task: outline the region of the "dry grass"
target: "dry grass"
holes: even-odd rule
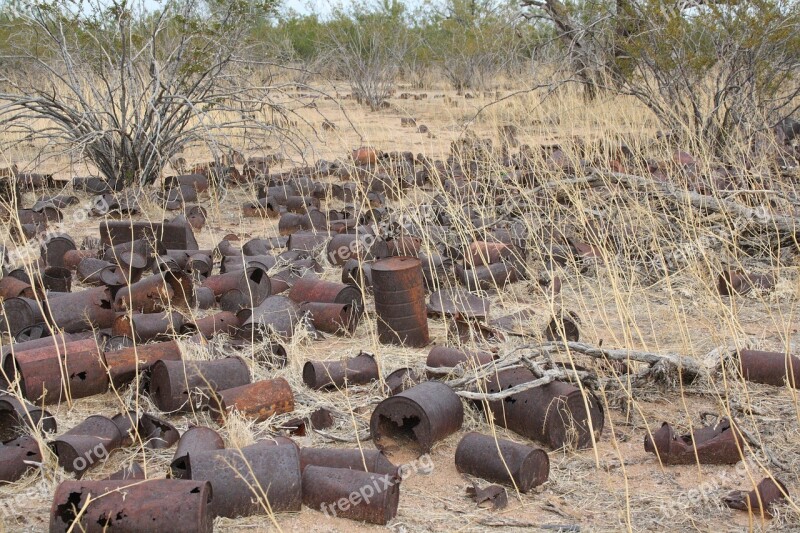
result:
[[[402,485],[399,517],[392,524],[394,531],[483,531],[490,528],[529,530],[545,524],[579,525],[583,531],[800,530],[800,507],[796,498],[780,507],[772,521],[748,521],[747,514],[722,507],[720,498],[733,489],[749,489],[769,472],[782,480],[795,497],[800,491],[800,410],[796,390],[746,383],[733,373],[719,379],[686,386],[664,384],[634,389],[626,385],[603,396],[608,421],[595,451],[550,451],[550,481],[531,494],[510,498],[509,508],[495,513],[476,508],[464,494],[468,481],[454,470],[453,455],[461,435],[470,430],[490,431],[482,414],[469,405],[463,430],[434,446],[432,474],[415,474]],[[606,347],[680,353],[701,360],[720,347],[749,347],[800,352],[799,324],[800,272],[797,258],[744,258],[731,242],[707,244],[708,229],[688,207],[666,221],[645,198],[622,192],[610,196],[575,188],[565,188],[569,202],[553,203],[523,219],[531,231],[549,222],[583,237],[586,223],[600,213],[629,227],[622,244],[628,255],[605,253],[582,273],[574,263],[557,269],[564,287],[557,297],[539,289],[536,278],[545,268],[540,254],[533,253],[527,265],[533,279],[482,294],[491,300],[493,318],[527,308],[546,318],[565,308],[581,317],[581,340]],[[288,159],[285,167],[321,159],[343,158],[361,144],[446,158],[451,143],[467,130],[498,142],[498,127],[516,125],[521,143],[570,142],[576,136],[615,145],[621,140],[661,161],[669,157],[669,149],[653,142],[656,126],[644,109],[627,99],[606,99],[588,106],[569,90],[541,99],[541,94],[525,93],[491,104],[488,98],[465,99],[445,90],[431,90],[427,100],[392,100],[393,109],[370,113],[343,99],[344,114],[334,100],[317,99],[318,109],[299,111],[318,127],[323,116],[338,124],[337,131],[313,131],[302,123],[297,128],[310,142],[300,150],[272,145]],[[335,438],[314,434],[297,439],[302,446],[373,446],[360,440],[368,430],[370,413],[382,395],[378,384],[333,392],[312,392],[302,384],[301,371],[305,360],[346,358],[363,350],[375,353],[383,376],[402,366],[423,367],[427,351],[378,345],[371,306],[352,338],[328,336],[323,342],[296,338],[288,345],[289,365],[278,371],[253,363],[254,379],[284,376],[295,390],[297,411],[256,425],[236,418],[220,431],[229,447],[242,446],[274,433],[281,422],[325,406],[338,414],[336,426],[326,432]],[[734,417],[780,460],[784,468],[774,466],[760,449],[749,450],[746,471],[723,466],[663,466],[641,446],[645,433],[667,420],[682,431],[698,425],[702,412]],[[48,455],[40,471],[0,490],[0,522],[6,531],[45,530],[53,489],[66,476]],[[201,248],[212,247],[230,232],[242,239],[277,236],[276,221],[242,218],[240,204],[253,196],[252,190],[231,189],[223,200],[208,200],[209,220],[197,237]],[[63,432],[93,413],[108,415],[133,407],[157,412],[147,398],[128,389],[51,408]],[[724,300],[716,292],[716,272],[734,266],[775,272],[781,280],[773,291]],[[114,452],[108,461],[86,474],[89,479],[100,478],[135,460],[145,465],[149,475],[162,475],[173,453],[132,448]],[[300,513],[275,516],[281,530],[364,531],[376,528],[324,516],[305,507]],[[42,147],[15,146],[0,154],[0,160],[24,164],[46,161],[45,169],[64,177],[88,173],[82,162],[40,156]],[[430,202],[442,184],[436,182],[432,191],[411,191],[403,201],[389,203],[422,225],[419,206]],[[275,528],[262,516],[235,520],[218,519],[220,531],[268,530]],[[455,342],[441,319],[430,319],[431,339],[438,344]],[[62,226],[76,237],[97,235],[97,219]],[[191,423],[217,427],[205,412],[188,417],[169,418],[182,431]],[[428,135],[400,126],[400,118],[409,116],[431,128]],[[675,256],[675,265],[646,264],[641,257]],[[186,358],[207,358],[208,352],[186,343]],[[165,215],[156,205],[144,205],[144,216],[159,220]],[[455,241],[468,244],[473,238],[464,228],[457,229]],[[502,208],[489,201],[480,208],[489,218]],[[326,265],[324,278],[340,280],[340,269]],[[607,373],[591,360],[576,356],[575,363]],[[502,353],[524,342],[513,337],[498,347]],[[521,436],[495,427],[498,436],[521,442]],[[187,159],[199,162],[209,158],[204,152],[188,152]],[[520,191],[509,189],[506,203],[521,200]],[[248,155],[263,155],[244,141],[241,150]],[[696,154],[702,167],[713,164],[702,154]],[[460,214],[461,204],[452,202],[447,209]],[[3,226],[3,244],[14,249]],[[488,171],[499,176],[504,170],[496,165]]]

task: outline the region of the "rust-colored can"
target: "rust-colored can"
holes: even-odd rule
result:
[[[407,235],[403,235],[387,241],[387,250],[389,255],[394,256],[406,256],[417,257],[422,249],[422,240],[418,237]]]
[[[291,339],[302,315],[298,304],[286,297],[278,295],[266,298],[259,306],[252,309],[246,308],[239,311],[236,316],[242,323],[238,336],[240,339],[261,340],[264,332],[274,334],[285,340]]]
[[[172,340],[163,342],[132,346],[115,350],[111,352],[106,352],[105,357],[112,383],[116,386],[120,386],[135,380],[137,373],[137,368],[139,374],[150,368],[156,361],[163,360],[175,361],[181,359],[181,351],[177,341]]]
[[[192,281],[188,274],[183,272],[168,271],[152,275],[128,286],[122,288],[116,293],[114,301],[114,309],[119,312],[128,309],[145,313],[153,313],[166,310],[171,306],[188,308],[192,308],[194,304],[194,291]]]
[[[303,382],[310,388],[317,390],[328,388],[339,388],[348,385],[354,385],[365,384],[377,379],[379,375],[378,366],[373,356],[362,352],[358,356],[341,361],[309,361],[305,363],[303,370]]]
[[[516,401],[511,401],[507,399],[490,401],[484,405],[499,426],[510,429],[528,438],[544,444],[553,449],[558,449],[570,445],[580,449],[592,446],[592,431],[599,440],[604,424],[604,412],[597,398],[590,393],[585,398],[579,389],[571,384],[555,381],[546,385],[533,388],[511,396]],[[497,393],[517,385],[535,380],[534,374],[526,368],[502,370],[491,377],[484,390],[489,393]]]
[[[374,443],[381,450],[393,444],[413,447],[420,455],[429,452],[435,442],[444,438],[457,431],[462,426],[464,414],[463,407],[460,399],[450,387],[442,383],[429,381],[422,383],[384,400],[376,407],[371,416],[370,427]]]
[[[205,480],[210,482],[218,493],[225,496],[214,499],[212,506],[213,516],[235,517],[274,512],[295,512],[301,510],[302,494],[299,452],[296,446],[276,445],[262,441],[252,445],[238,449],[200,451],[190,456],[190,473],[193,480]]]
[[[752,350],[739,350],[738,355],[739,366],[745,379],[749,381],[781,387],[788,386],[794,388],[800,388],[800,360],[797,356],[776,352]]]
[[[104,533],[114,531],[126,532],[191,533],[211,533],[213,529],[212,507],[214,502],[211,484],[205,481],[166,479],[130,480],[63,481],[55,491],[50,514],[49,533],[76,531],[91,533]]]
[[[377,450],[320,448],[303,447],[300,452],[301,471],[310,465],[334,468],[343,468],[364,471],[379,474],[395,475],[398,471],[398,467],[391,463],[382,451]]]
[[[386,524],[396,516],[399,503],[400,484],[401,478],[397,475],[377,474],[356,470],[310,465],[303,472],[302,478],[303,494],[303,503],[308,507],[336,517],[382,525]]]
[[[240,321],[234,313],[222,311],[197,320],[191,323],[185,323],[181,329],[181,333],[185,333],[198,332],[207,338],[211,338],[218,334],[222,334],[233,335],[241,325]]]
[[[168,340],[176,336],[185,323],[184,315],[174,312],[154,313],[145,314],[139,313],[129,314],[123,314],[117,317],[112,327],[112,335],[119,336],[124,336],[135,339],[137,343],[143,343],[154,340]]]
[[[72,270],[76,270],[81,261],[88,258],[99,260],[97,250],[67,250],[64,254],[59,266],[63,266]]]
[[[508,284],[518,281],[523,277],[520,269],[510,262],[500,262],[482,266],[477,266],[473,268],[465,268],[459,264],[455,264],[455,271],[459,281],[471,291],[496,289],[501,288]]]
[[[106,392],[109,383],[105,368],[105,360],[96,340],[92,338],[68,343],[62,346],[51,345],[15,354],[6,358],[3,371],[10,377],[15,375],[20,377],[20,386],[26,399],[35,403],[51,404],[61,401],[68,395],[72,400]]]
[[[42,463],[42,455],[37,441],[34,437],[28,436],[20,436],[9,440],[4,440],[0,445],[0,485],[7,483],[13,483],[25,475],[30,469],[35,468],[35,463]]]
[[[212,415],[217,422],[222,424],[230,411],[237,411],[246,417],[259,423],[274,415],[294,411],[294,395],[287,381],[283,378],[276,379],[265,380],[217,392],[216,397],[210,404]]]
[[[373,288],[378,323],[377,328],[379,341],[384,344],[408,345],[414,347],[423,347],[429,343],[424,281],[420,259],[409,257],[392,257],[376,261],[372,267]]]
[[[547,481],[549,474],[549,457],[545,451],[507,440],[493,437],[470,431],[461,439],[455,453],[455,464],[459,472],[465,473],[491,481],[513,486],[521,492],[525,493]]]
[[[188,412],[206,405],[216,391],[234,388],[250,383],[250,371],[244,360],[238,356],[208,361],[175,361],[163,360],[155,362],[152,367],[150,383],[150,395],[157,407],[164,412]]]
[[[335,266],[340,266],[350,259],[368,260],[384,258],[389,256],[389,249],[386,242],[382,239],[370,234],[339,233],[332,237],[327,246],[327,257],[330,263]]]
[[[247,271],[237,270],[209,277],[203,281],[203,286],[211,289],[218,298],[232,290],[237,290],[244,296],[243,307],[255,307],[261,304],[272,292],[270,279],[265,270],[256,266],[248,266]]]
[[[89,257],[81,259],[76,268],[78,280],[87,285],[102,285],[103,283],[100,277],[101,273],[106,267],[113,266],[113,263],[105,260],[93,257]]]
[[[41,255],[46,265],[51,266],[66,267],[65,260],[65,255],[71,251],[77,251],[77,247],[71,236],[64,234],[57,234],[49,237],[41,246]]]
[[[103,329],[112,327],[117,315],[113,308],[111,295],[108,287],[98,287],[66,294],[61,297],[49,300],[49,308],[50,322],[56,327],[68,333],[76,333],[93,329]]]
[[[364,291],[372,287],[372,262],[364,262],[357,259],[350,259],[342,265],[342,282],[346,284],[351,284],[355,285]]]
[[[20,399],[10,394],[0,394],[0,442],[7,442],[30,431],[46,433],[57,431],[56,419],[48,411]]]
[[[68,268],[62,267],[47,267],[42,274],[42,282],[45,289],[51,291],[64,293],[71,291],[72,273]]]
[[[299,251],[306,251],[311,252],[320,247],[328,241],[329,237],[327,233],[319,232],[310,232],[302,231],[293,233],[289,237],[287,243],[288,250]]]
[[[225,449],[224,439],[214,430],[210,428],[201,426],[195,426],[189,428],[181,437],[179,441],[172,461],[170,465],[170,473],[172,477],[180,479],[191,479],[191,456],[201,452]]]
[[[749,293],[754,289],[769,290],[773,288],[775,284],[775,276],[764,274],[747,273],[740,271],[732,271],[722,272],[718,277],[718,291],[721,296],[743,295]]]
[[[289,298],[298,303],[313,302],[350,304],[359,310],[359,314],[363,308],[362,292],[354,285],[326,281],[313,277],[308,276],[297,279],[288,294]]]
[[[495,359],[495,355],[489,352],[477,350],[460,350],[455,348],[442,346],[435,346],[429,353],[426,362],[426,366],[433,368],[454,368],[459,366],[474,367],[481,366],[489,363]],[[435,374],[430,375],[432,378]]]
[[[17,297],[4,300],[0,299],[0,310],[2,310],[2,323],[0,323],[0,331],[14,337],[24,329],[44,322],[44,317],[39,303],[33,299],[22,297]]]
[[[22,297],[31,299],[35,297],[33,287],[28,283],[20,280],[14,277],[7,276],[0,279],[0,299],[5,300]]]
[[[68,472],[73,473],[79,478],[89,469],[106,460],[111,452],[121,446],[125,438],[113,420],[101,415],[92,415],[79,424],[60,436],[49,444],[58,459],[58,464]]]
[[[350,304],[327,303],[313,302],[305,302],[300,305],[300,309],[302,313],[308,314],[314,326],[317,330],[333,334],[342,333],[352,334],[355,330],[360,320],[360,308],[355,308]]]

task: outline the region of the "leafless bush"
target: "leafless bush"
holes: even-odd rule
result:
[[[91,161],[107,180],[149,184],[157,179],[165,163],[189,144],[206,143],[217,156],[225,151],[226,137],[233,131],[247,127],[249,132],[271,133],[272,128],[254,119],[270,107],[268,89],[252,84],[247,55],[247,33],[266,6],[243,0],[232,2],[208,2],[201,0],[168,0],[159,12],[149,13],[139,4],[123,0],[69,2],[29,3],[16,19],[9,55],[16,61],[12,69],[4,60],[0,79],[5,87],[0,94],[0,125],[20,131],[27,142],[45,141]]]

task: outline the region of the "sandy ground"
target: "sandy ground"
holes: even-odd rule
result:
[[[560,525],[585,531],[799,531],[800,523],[797,500],[779,507],[774,518],[766,521],[721,506],[721,497],[734,489],[749,489],[769,472],[783,480],[792,496],[800,493],[800,411],[795,391],[731,380],[723,391],[720,380],[681,387],[657,386],[604,397],[606,424],[596,449],[548,451],[551,468],[548,482],[527,495],[509,494],[509,506],[499,512],[477,507],[465,494],[471,480],[456,471],[453,457],[458,441],[468,430],[489,431],[483,414],[467,403],[464,428],[435,445],[431,453],[432,468],[417,469],[402,485],[398,517],[387,526],[394,531],[559,530]],[[647,287],[618,285],[617,272],[599,265],[588,276],[568,267],[560,272],[565,286],[557,301],[537,290],[535,282],[527,280],[488,294],[496,317],[525,307],[544,314],[556,304],[581,317],[581,339],[594,345],[686,354],[701,359],[714,349],[743,343],[765,349],[800,348],[797,267],[786,267],[780,272],[782,282],[771,295],[757,295],[728,302],[712,295],[713,280],[696,271],[679,272],[670,279]],[[284,167],[307,160],[345,158],[350,150],[364,143],[388,150],[421,152],[431,156],[446,156],[450,143],[467,128],[481,137],[497,138],[497,126],[510,122],[519,126],[521,142],[537,143],[568,139],[577,134],[592,136],[637,136],[653,131],[647,116],[619,101],[579,110],[567,99],[542,105],[527,94],[490,106],[475,120],[476,112],[494,100],[481,95],[471,100],[442,89],[428,92],[427,100],[392,99],[392,108],[371,114],[349,100],[341,100],[354,129],[346,125],[346,117],[334,101],[319,97],[316,109],[299,112],[318,128],[324,116],[337,124],[338,130],[313,132],[306,126],[298,126],[309,142],[300,152],[273,144],[273,150],[287,157]],[[374,316],[369,309],[353,338],[329,336],[323,341],[297,340],[288,346],[290,364],[280,371],[254,367],[256,377],[286,376],[294,388],[300,414],[309,413],[315,405],[328,406],[349,415],[339,418],[331,434],[350,440],[368,427],[370,412],[381,396],[378,385],[346,392],[312,393],[302,385],[301,370],[305,360],[351,357],[361,349],[376,353],[383,376],[401,366],[423,366],[429,349],[397,348],[376,343]],[[655,430],[666,420],[682,431],[700,423],[701,413],[732,414],[776,455],[784,468],[771,464],[761,450],[750,450],[745,466],[663,466],[642,448],[646,427]],[[66,476],[50,457],[40,472],[0,489],[0,529],[10,531],[43,531],[47,526],[53,487]],[[197,237],[201,247],[213,247],[225,234],[234,233],[242,240],[278,235],[275,220],[242,219],[240,205],[253,194],[245,190],[231,190],[222,201],[206,199],[210,219]],[[371,531],[383,528],[331,517],[305,507],[300,513],[276,515],[277,526],[264,516],[216,521],[218,531]],[[110,416],[135,402],[134,392],[127,390],[52,407],[62,432],[95,412]],[[162,476],[172,451],[130,450],[117,451],[85,477],[96,480],[134,459],[144,463],[153,477]],[[273,431],[285,416],[260,424],[236,423],[220,430],[229,446],[244,445]],[[91,171],[79,162],[56,158],[41,160],[41,166],[64,178]],[[61,225],[75,237],[97,235],[97,219],[80,223],[66,222]],[[36,147],[19,147],[4,154],[7,161],[33,164]],[[317,434],[297,439],[301,445],[354,447]],[[432,345],[450,342],[443,320],[430,319]],[[204,414],[169,419],[183,430],[191,422],[217,426]],[[412,116],[430,128],[430,135],[400,125],[400,118]],[[206,160],[209,156],[200,149],[185,154],[191,163]],[[497,427],[498,436],[537,446],[517,435]],[[340,269],[327,266],[324,278],[339,279]],[[157,207],[149,205],[142,216],[162,218]],[[502,352],[524,342],[514,338],[498,348]],[[389,457],[398,464],[414,460],[403,453]],[[244,145],[245,155],[263,155],[250,146]],[[66,221],[77,207],[66,210]],[[578,360],[592,369],[590,360]]]

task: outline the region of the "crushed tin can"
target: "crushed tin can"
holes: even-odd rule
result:
[[[436,382],[424,382],[380,402],[371,415],[370,428],[374,443],[381,450],[390,450],[394,447],[409,447],[415,449],[420,455],[429,452],[435,442],[444,438],[457,431],[463,424],[464,410],[460,399],[447,384]]]
[[[718,281],[717,285],[719,294],[723,296],[743,295],[748,293],[755,289],[766,290],[771,290],[775,284],[775,277],[771,275],[763,274],[746,273],[741,271],[725,271],[718,276]]]
[[[209,533],[213,531],[213,515],[211,511],[214,501],[211,484],[205,481],[166,479],[154,479],[146,480],[130,479],[126,480],[64,481],[58,486],[54,494],[50,515],[49,532],[54,533],[77,531],[92,533],[115,531],[141,532]]]
[[[645,436],[644,441],[644,448],[647,452],[656,454],[661,463],[668,464],[734,464],[742,460],[742,455],[744,451],[744,441],[742,436],[728,418],[722,418],[716,426],[709,426],[696,429],[691,434],[677,435],[669,423],[664,422],[659,430]]]
[[[754,489],[748,492],[740,491],[734,491],[723,498],[723,502],[729,507],[734,509],[746,511],[752,515],[772,518],[772,505],[780,503],[788,498],[789,494],[785,485],[779,479],[768,477],[762,480]]]
[[[525,493],[547,481],[549,474],[549,457],[543,450],[534,448],[507,440],[485,435],[475,432],[471,432],[464,435],[458,445],[455,455],[455,463],[458,471],[490,481],[513,486],[521,492]]]
[[[310,388],[317,390],[328,388],[339,388],[351,385],[365,384],[377,379],[379,375],[379,369],[373,355],[361,352],[358,356],[339,361],[307,361],[303,368],[303,382]]]
[[[372,266],[373,290],[375,297],[375,306],[377,317],[377,328],[379,341],[384,344],[408,345],[414,347],[423,347],[429,342],[424,280],[420,259],[411,257],[392,257],[376,261]]]

